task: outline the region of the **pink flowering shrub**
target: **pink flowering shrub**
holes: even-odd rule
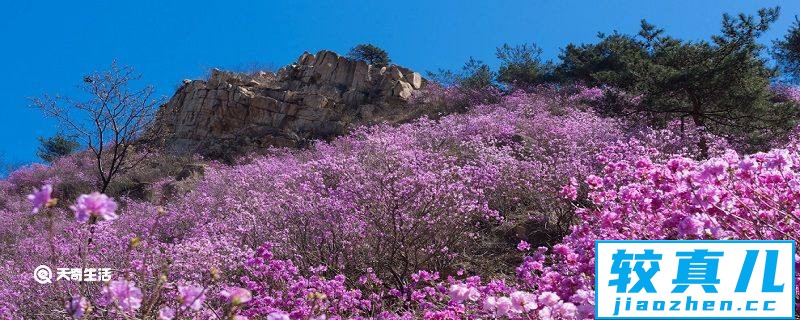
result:
[[[718,156],[723,154],[727,150],[733,148],[730,142],[727,140],[709,133],[694,125],[692,121],[684,121],[676,120],[667,124],[665,128],[659,129],[641,128],[635,132],[636,141],[632,143],[637,143],[649,146],[658,150],[661,154],[672,155],[680,155],[696,159],[701,157],[702,152],[698,146],[698,142],[702,139],[704,139],[708,148],[707,152],[709,156]]]
[[[258,249],[258,253],[246,263],[246,274],[242,279],[253,296],[243,314],[255,317],[271,316],[277,319],[339,319],[362,318],[397,319],[477,319],[497,317],[515,319],[537,318],[542,319],[576,319],[579,311],[574,303],[563,300],[552,292],[534,293],[522,290],[515,285],[501,280],[483,282],[480,276],[465,277],[441,279],[438,273],[420,271],[413,274],[408,285],[401,290],[395,289],[385,290],[380,279],[369,271],[352,283],[342,274],[328,279],[323,276],[324,267],[314,268],[309,276],[302,275],[292,261],[276,259],[272,253],[273,245],[267,244]]]
[[[785,84],[775,84],[769,87],[771,92],[775,95],[775,99],[780,102],[787,102],[800,103],[800,89],[796,86]]]
[[[573,297],[576,293],[592,291],[594,267],[593,240],[604,239],[777,239],[795,240],[800,238],[800,198],[797,193],[797,187],[800,183],[800,155],[796,146],[791,145],[784,149],[776,149],[769,152],[743,156],[730,151],[718,157],[701,162],[678,156],[665,161],[653,162],[649,155],[633,160],[608,158],[603,174],[589,177],[585,180],[593,206],[576,210],[583,224],[573,226],[572,233],[553,248],[552,265],[544,266],[541,259],[528,259],[518,271],[527,283],[538,286],[542,290],[550,290],[562,297]]]
[[[489,86],[482,88],[467,88],[455,85],[451,86],[446,86],[433,82],[428,82],[424,90],[416,91],[409,102],[413,105],[422,105],[427,109],[431,109],[446,113],[467,111],[471,107],[476,105],[496,103],[502,99],[500,90],[493,86]]]
[[[3,253],[3,271],[9,274],[8,307],[27,315],[36,310],[20,302],[32,297],[47,302],[45,309],[61,309],[75,294],[89,301],[96,314],[109,315],[121,312],[183,314],[179,303],[146,298],[150,295],[180,296],[180,287],[202,285],[205,297],[203,310],[191,310],[195,314],[232,308],[218,296],[230,286],[242,287],[243,264],[264,242],[273,243],[273,254],[292,261],[301,277],[315,272],[321,277],[356,279],[367,274],[381,284],[369,294],[391,288],[406,296],[417,270],[436,270],[448,276],[463,268],[474,272],[507,273],[518,258],[513,247],[523,238],[535,245],[555,241],[572,220],[572,204],[561,196],[562,187],[575,179],[579,181],[601,168],[594,155],[624,137],[614,121],[600,118],[567,99],[560,99],[557,109],[545,92],[530,94],[518,92],[502,98],[494,93],[495,104],[476,106],[465,114],[447,116],[437,120],[423,119],[396,127],[385,125],[363,128],[330,143],[318,142],[310,151],[280,151],[233,166],[208,163],[205,177],[192,192],[172,200],[158,195],[158,207],[151,203],[122,198],[112,204],[106,196],[83,190],[84,195],[66,196],[62,188],[60,164],[12,174],[4,190],[10,202],[2,208],[13,213],[0,225],[5,243],[13,249]],[[81,266],[114,267],[116,280],[124,280],[142,292],[141,307],[120,306],[102,283],[93,283],[79,287],[67,281],[63,286],[71,294],[59,297],[55,292],[34,289],[29,268],[41,264],[76,267]],[[53,187],[52,196],[69,201],[35,214],[25,196],[49,181]],[[471,257],[489,254],[496,256],[496,261],[476,260]],[[42,206],[38,190],[32,204]],[[171,180],[158,180],[155,189]],[[83,305],[79,298],[71,306]]]
[[[572,205],[558,194],[572,175],[580,179],[600,169],[594,154],[623,137],[613,121],[599,118],[589,111],[576,110],[561,114],[550,113],[550,105],[537,96],[520,92],[506,97],[498,104],[477,106],[467,114],[448,116],[436,121],[424,119],[397,127],[381,126],[360,129],[331,143],[317,143],[313,150],[287,153],[282,152],[233,167],[211,166],[196,190],[166,209],[178,215],[165,217],[160,223],[171,237],[183,239],[175,248],[228,236],[227,242],[254,249],[264,242],[274,243],[280,256],[292,258],[303,271],[320,264],[326,265],[329,274],[339,272],[352,277],[369,268],[389,285],[402,287],[413,272],[420,269],[450,270],[471,263],[464,258],[482,251],[509,252],[503,241],[515,243],[531,234],[534,242],[553,241],[557,235],[536,235],[550,229],[566,230],[572,218]],[[485,243],[492,229],[513,230],[518,225],[521,234],[495,236],[491,245]],[[179,215],[191,211],[193,219],[188,220]],[[216,253],[204,252],[213,261]],[[178,254],[176,261],[185,260]]]
[[[83,193],[87,193],[95,190],[92,160],[85,155],[79,153],[57,159],[54,163],[49,166],[38,164],[32,164],[21,168],[9,174],[5,181],[9,184],[3,187],[4,192],[9,192],[17,194],[26,193],[45,184],[58,185],[59,187],[58,192],[60,197],[74,198]],[[2,204],[4,199],[10,199],[12,198],[0,197],[0,204]]]

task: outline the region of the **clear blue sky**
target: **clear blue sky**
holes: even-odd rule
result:
[[[759,7],[781,5],[782,16],[762,41],[780,38],[800,11],[800,1],[510,1],[258,1],[142,1],[5,1],[0,12],[0,104],[0,153],[7,162],[35,162],[36,137],[52,135],[57,129],[53,121],[43,119],[37,110],[28,108],[28,98],[45,92],[71,94],[87,72],[104,68],[114,59],[137,68],[146,82],[155,85],[160,95],[169,96],[183,79],[200,77],[208,67],[238,67],[252,63],[282,65],[292,62],[305,50],[312,52],[322,49],[344,52],[357,43],[370,42],[388,50],[394,62],[420,71],[459,67],[470,55],[495,66],[494,48],[505,42],[516,44],[534,41],[542,47],[547,58],[554,58],[565,44],[595,41],[597,31],[637,32],[640,19],[644,18],[667,30],[668,34],[685,39],[705,39],[719,30],[722,13],[755,12]]]

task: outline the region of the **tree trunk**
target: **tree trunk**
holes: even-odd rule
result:
[[[694,124],[698,127],[700,136],[698,137],[699,139],[697,143],[700,152],[700,156],[703,160],[708,158],[708,143],[707,139],[705,135],[706,131],[705,123],[702,112],[702,108],[699,103],[693,103],[691,115]]]

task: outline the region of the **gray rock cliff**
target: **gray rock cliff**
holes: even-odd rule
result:
[[[344,133],[350,125],[389,120],[404,112],[409,99],[426,84],[420,74],[399,66],[374,67],[362,61],[352,60],[330,51],[321,51],[314,55],[304,52],[296,62],[280,69],[277,73],[263,72],[248,75],[214,69],[208,80],[186,80],[170,100],[158,109],[155,125],[166,151],[173,154],[196,153],[214,158],[245,153],[272,146],[285,147],[297,146],[308,139],[323,139]]]

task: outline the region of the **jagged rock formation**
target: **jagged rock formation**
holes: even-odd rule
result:
[[[178,154],[197,153],[216,158],[243,153],[271,146],[295,146],[308,138],[324,138],[343,133],[349,125],[391,119],[403,113],[407,102],[415,92],[424,86],[425,81],[420,74],[399,66],[375,68],[362,61],[351,60],[330,51],[320,51],[315,56],[306,52],[300,56],[296,63],[281,68],[277,73],[262,72],[252,75],[213,70],[208,80],[186,80],[169,101],[158,110],[155,126],[168,153]]]

